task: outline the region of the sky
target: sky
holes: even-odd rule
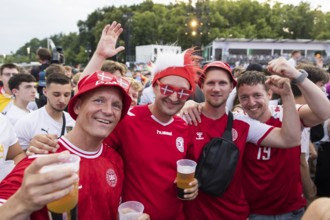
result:
[[[10,54],[11,52],[15,52],[22,46],[34,38],[43,39],[59,33],[67,34],[71,32],[78,32],[77,22],[80,20],[86,20],[89,14],[90,14],[97,9],[109,6],[119,6],[124,4],[128,5],[139,4],[145,0],[51,0],[1,0],[0,13],[0,56],[4,54]],[[304,0],[310,3],[312,7],[316,7],[320,5],[322,11],[330,11],[330,0]],[[301,0],[277,0],[280,2],[287,4],[298,4]],[[174,0],[153,0],[153,2],[167,4],[176,2]],[[262,2],[265,0],[260,0],[258,1]]]

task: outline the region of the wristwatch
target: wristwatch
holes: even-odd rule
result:
[[[291,80],[291,83],[296,85],[301,83],[308,77],[308,73],[304,70],[302,69],[297,70],[301,73],[297,78]]]

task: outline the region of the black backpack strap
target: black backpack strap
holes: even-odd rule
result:
[[[231,111],[229,111],[228,114],[228,118],[226,128],[222,136],[223,138],[227,140],[232,141],[232,129],[233,119],[233,115]]]
[[[61,135],[62,137],[65,133],[66,123],[66,119],[63,111],[62,117],[63,123],[62,124],[62,128]]]

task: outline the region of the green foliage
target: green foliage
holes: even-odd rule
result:
[[[116,7],[113,6],[95,10],[85,21],[76,22],[80,33],[60,34],[50,37],[56,45],[63,47],[67,64],[72,65],[81,64],[85,65],[96,47],[100,35],[104,25],[113,21],[121,22],[125,32],[120,36],[118,44],[126,46],[126,51],[116,56],[116,60],[123,61],[128,57],[135,54],[135,46],[150,44],[178,44],[184,49],[189,47],[206,45],[216,38],[265,38],[314,39],[330,39],[330,12],[324,13],[318,8],[312,9],[309,3],[303,2],[296,6],[289,4],[283,4],[270,0],[263,3],[253,0],[200,0],[194,8],[191,4],[181,2],[168,5],[157,4],[150,0],[146,0],[142,3],[137,5]],[[47,46],[47,39],[41,40],[34,38],[24,45],[19,50],[6,58],[18,62],[35,61],[35,53],[38,48]],[[189,26],[192,19],[199,19],[196,27]],[[28,46],[30,50],[30,59],[27,53]],[[196,36],[192,35],[192,31],[196,31]]]

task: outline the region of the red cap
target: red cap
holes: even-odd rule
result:
[[[77,118],[77,114],[74,111],[74,105],[76,101],[77,98],[83,94],[102,86],[117,87],[122,91],[123,97],[123,107],[121,117],[121,121],[125,115],[130,107],[131,102],[131,98],[128,94],[129,86],[130,88],[130,83],[126,80],[120,77],[114,75],[110,73],[101,71],[97,71],[81,79],[78,84],[78,92],[73,96],[69,102],[68,107],[68,111],[72,118],[75,119]]]
[[[204,82],[206,75],[207,70],[212,67],[219,68],[227,72],[232,82],[234,87],[235,87],[237,83],[233,75],[232,76],[232,71],[229,65],[229,64],[226,63],[221,61],[215,61],[210,63],[209,63],[204,66],[203,71],[203,72],[200,77],[198,83],[200,87],[203,82]]]

